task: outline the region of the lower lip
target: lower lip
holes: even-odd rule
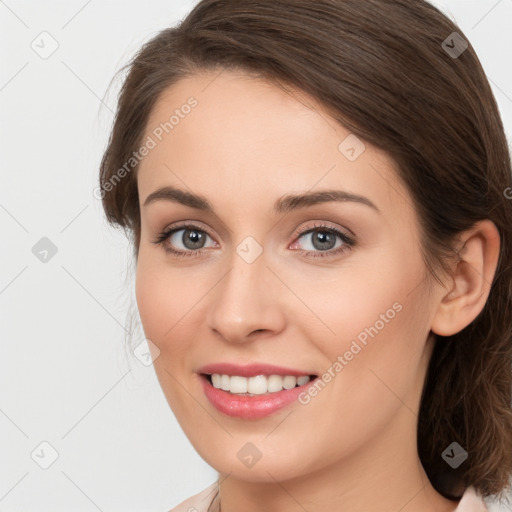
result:
[[[205,395],[213,406],[220,412],[230,416],[245,419],[259,419],[270,415],[282,409],[293,402],[297,400],[299,395],[305,391],[316,379],[312,380],[305,384],[288,390],[283,390],[275,393],[250,396],[245,396],[233,394],[223,390],[215,388],[204,375],[200,375],[201,380]]]

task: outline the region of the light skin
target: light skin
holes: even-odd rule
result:
[[[164,394],[183,430],[202,458],[219,472],[222,511],[357,511],[446,512],[455,510],[458,502],[447,500],[432,487],[417,455],[416,434],[420,396],[434,342],[433,332],[447,336],[461,330],[475,318],[485,305],[497,263],[500,238],[492,221],[482,221],[459,238],[460,259],[439,285],[430,275],[421,256],[418,221],[411,196],[398,180],[394,161],[370,143],[356,160],[350,162],[338,146],[351,133],[332,119],[313,99],[296,91],[292,95],[267,82],[226,70],[187,77],[168,89],[152,110],[145,137],[193,95],[199,103],[141,162],[137,177],[141,211],[141,235],[136,274],[136,297],[145,334],[161,351],[153,364]],[[365,329],[375,324],[396,302],[403,307],[307,405],[295,403],[263,419],[251,420],[230,417],[216,410],[205,397],[196,369],[208,363],[221,362],[244,364],[263,362],[323,374]],[[331,201],[275,214],[274,203],[282,196],[335,189],[365,197],[380,210],[357,201]],[[150,193],[167,185],[205,197],[215,213],[160,199],[143,206]],[[193,246],[195,230],[178,231],[163,243],[188,255],[180,258],[165,251],[164,246],[152,243],[163,230],[191,222],[204,237],[203,247]],[[313,240],[327,229],[319,224],[353,235],[356,244],[350,247],[335,234],[327,249]],[[263,251],[251,264],[237,254],[237,246],[251,235]],[[263,454],[255,465],[246,468],[236,454],[249,441]],[[302,227],[317,231],[298,235]],[[333,254],[342,245],[347,250]]]

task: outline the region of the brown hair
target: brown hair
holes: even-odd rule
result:
[[[469,484],[484,496],[503,494],[509,488],[512,469],[512,254],[511,161],[504,130],[495,100],[478,57],[460,29],[435,7],[423,0],[202,0],[178,26],[165,29],[144,45],[128,66],[129,71],[122,86],[114,126],[101,163],[100,181],[103,206],[109,222],[123,227],[129,233],[137,259],[140,236],[140,214],[136,172],[118,172],[140,146],[150,111],[164,90],[181,79],[204,70],[239,70],[261,76],[282,87],[290,85],[309,94],[327,109],[333,118],[363,139],[386,151],[399,164],[399,177],[408,189],[421,222],[422,250],[426,265],[437,280],[435,270],[445,269],[456,252],[452,247],[457,235],[484,218],[493,220],[501,237],[500,258],[487,303],[476,319],[459,333],[448,337],[437,336],[422,395],[418,424],[418,448],[420,459],[434,487],[447,498],[459,498]],[[442,459],[442,452],[454,441],[468,451],[468,458],[454,470]]]

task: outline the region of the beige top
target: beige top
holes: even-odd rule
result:
[[[168,512],[220,512],[218,488],[218,483],[215,482],[199,493],[189,498]],[[488,508],[480,495],[477,494],[472,486],[468,487],[460,500],[455,512],[488,512]]]

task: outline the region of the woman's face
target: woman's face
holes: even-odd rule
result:
[[[416,454],[416,427],[420,396],[433,341],[429,334],[434,307],[420,250],[418,223],[409,194],[398,181],[394,162],[378,149],[357,139],[329,117],[311,98],[301,94],[308,106],[272,84],[226,70],[190,77],[168,89],[153,109],[144,138],[147,150],[137,174],[142,226],[136,278],[136,297],[145,334],[160,350],[153,364],[163,391],[183,430],[202,457],[221,473],[252,481],[280,481],[369,457],[409,457]],[[307,383],[294,388],[297,377],[318,376]],[[168,230],[162,244],[153,243]],[[167,187],[167,194],[154,192]]]

